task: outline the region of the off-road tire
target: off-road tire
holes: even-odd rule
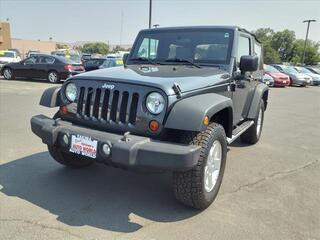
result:
[[[53,158],[55,160],[59,163],[68,167],[73,168],[81,168],[86,167],[94,163],[94,161],[85,157],[75,155],[71,153],[67,153],[60,150],[58,146],[54,145],[55,146],[49,146],[48,144],[48,150],[50,154]],[[59,110],[53,117],[53,119],[57,119],[61,117],[61,114]]]
[[[5,67],[2,71],[3,75],[6,80],[14,80],[15,78],[13,70],[9,67]],[[10,71],[11,75],[9,78],[8,75],[5,74],[5,71]]]
[[[240,138],[243,143],[250,144],[254,144],[258,142],[260,138],[263,126],[264,116],[265,107],[263,99],[261,99],[259,105],[259,110],[257,111],[257,115],[255,119],[254,120],[254,124],[246,131],[240,136]],[[260,110],[262,115],[262,116],[260,128],[259,133],[257,133],[258,122],[259,114]]]
[[[205,131],[199,133],[191,132],[186,133],[182,135],[181,143],[197,145],[201,146],[200,155],[197,165],[190,170],[186,171],[177,171],[173,173],[173,186],[176,199],[187,206],[198,209],[205,209],[213,202],[217,195],[222,181],[226,162],[227,150],[227,144],[225,132],[223,127],[216,123],[211,123]],[[207,161],[207,157],[214,141],[218,140],[221,144],[222,150],[222,155],[220,171],[217,181],[213,189],[209,192],[206,191],[204,185],[204,171]]]

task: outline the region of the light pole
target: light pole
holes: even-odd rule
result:
[[[307,23],[306,22],[308,23],[307,28],[306,36],[304,46],[303,54],[301,59],[301,63],[303,66],[305,58],[306,47],[308,36],[310,24],[312,22],[316,22],[316,20],[304,20],[303,23]]]
[[[151,24],[152,14],[152,0],[149,0],[149,28],[151,28]]]

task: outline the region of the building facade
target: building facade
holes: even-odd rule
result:
[[[12,44],[11,43],[11,41],[10,24],[7,22],[0,22],[0,50],[5,50],[11,48]]]

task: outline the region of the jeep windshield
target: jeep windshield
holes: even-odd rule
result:
[[[167,30],[156,30],[144,31],[139,34],[132,50],[130,58],[128,60],[127,64],[178,64],[198,66],[199,65],[207,65],[228,64],[229,62],[232,48],[233,36],[233,31],[226,29],[179,29]]]

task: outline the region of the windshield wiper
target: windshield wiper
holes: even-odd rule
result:
[[[164,61],[166,62],[176,62],[183,63],[187,63],[198,68],[201,68],[201,66],[197,64],[192,61],[187,59],[175,58],[169,58]]]
[[[137,61],[146,62],[153,65],[157,65],[157,63],[148,58],[142,57],[136,57],[138,58],[134,58],[128,59],[132,61]]]

